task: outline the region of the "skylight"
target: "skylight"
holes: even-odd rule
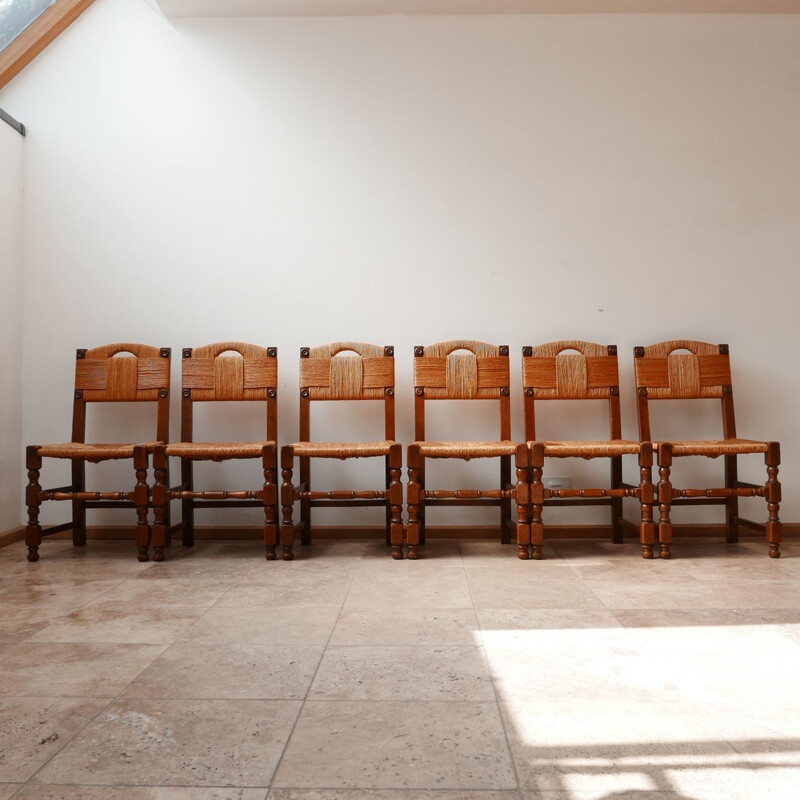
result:
[[[0,52],[4,49],[23,31],[43,13],[46,9],[55,4],[56,0],[0,0]]]

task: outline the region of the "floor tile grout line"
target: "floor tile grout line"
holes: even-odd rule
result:
[[[157,643],[166,645],[163,651],[159,654],[130,681],[125,686],[117,695],[113,697],[91,717],[86,722],[80,729],[75,732],[63,746],[59,748],[33,773],[26,779],[25,784],[31,783],[36,776],[58,755],[80,736],[93,722],[124,694],[134,681],[138,679],[157,659],[173,645],[177,643],[178,639],[177,637],[171,643]],[[181,630],[177,636],[179,636],[185,631]],[[189,625],[187,629],[193,626]],[[31,785],[39,785],[35,783]]]
[[[209,606],[205,608],[201,614],[195,620],[180,631],[173,642],[171,643],[170,648],[175,645],[183,643],[184,638],[192,628],[193,628],[214,608],[226,597],[235,586],[232,585],[225,590],[220,597]]]
[[[26,784],[30,782],[37,775],[59,754],[75,740],[93,722],[125,693],[135,680],[136,680],[158,659],[177,642],[177,638],[170,643],[156,643],[165,645],[164,649],[130,681],[126,685],[118,694],[110,699],[108,703],[100,709],[60,748],[26,780]],[[183,631],[178,633],[179,637]]]
[[[78,605],[68,613],[55,617],[56,620],[66,618],[79,611],[89,604],[98,601],[109,592],[112,591],[130,579],[126,578],[117,583],[90,600],[88,600]],[[28,642],[30,637],[27,637],[21,641]],[[30,635],[33,636],[37,634],[35,633]]]
[[[25,783],[21,783],[18,787],[8,799],[9,800],[13,800],[13,798],[17,797],[21,791],[25,788],[26,784]]]
[[[431,792],[442,795],[496,794],[511,793],[517,790],[468,787],[458,787],[443,789],[435,789],[395,787],[381,788],[369,787],[287,786],[275,787],[253,786],[232,786],[228,784],[205,784],[201,785],[184,783],[159,784],[153,783],[76,783],[60,781],[56,783],[37,783],[31,785],[43,788],[54,786],[85,787],[114,789],[119,788],[141,789],[156,788],[179,789],[210,791],[218,789],[231,791],[242,790],[258,791],[265,790],[267,794],[272,790],[289,791],[312,792],[325,791],[362,793],[360,792],[378,792],[397,795],[399,798],[406,797],[410,791],[423,795]],[[28,784],[10,781],[5,783],[19,786],[9,800],[12,800]],[[566,796],[563,800],[570,800]]]
[[[353,583],[355,576],[355,569],[349,575],[348,589],[343,598],[327,639],[321,651],[319,660],[303,697],[298,711],[277,761],[269,781],[267,797],[273,787],[275,779],[279,772],[281,766],[307,702],[310,692],[326,653],[329,644],[332,638]],[[363,560],[366,545],[363,547],[360,560]]]
[[[57,756],[61,753],[85,731],[89,725],[93,722],[113,704],[117,701],[130,685],[130,681],[118,694],[113,697],[101,708],[77,731],[70,737],[68,741],[48,758],[33,774],[29,776],[25,783],[31,783],[36,776]],[[139,672],[134,680],[138,678],[150,665],[148,665]],[[100,700],[106,698],[96,698]],[[84,698],[87,699],[95,699],[93,698]],[[31,785],[39,785],[35,783]]]
[[[516,790],[520,799],[523,800],[522,787],[516,761],[513,754],[504,717],[499,699],[498,690],[490,667],[483,634],[483,630],[478,611],[475,605],[468,573],[465,568],[465,577],[470,600],[477,624],[483,657],[494,695],[494,704],[500,723],[509,760],[516,785]],[[459,551],[461,555],[463,564],[463,551],[459,540]]]
[[[178,789],[201,790],[199,791],[220,789],[232,791],[241,790],[250,790],[257,791],[262,790],[269,791],[269,787],[261,786],[232,786],[228,784],[207,784],[173,783],[169,784],[157,783],[130,783],[124,782],[110,783],[76,783],[62,780],[55,783],[38,782],[30,785],[43,788],[51,786],[87,787],[100,788],[127,788],[140,789],[157,788]],[[29,784],[12,781],[7,781],[6,784],[18,784],[17,793]],[[293,789],[303,787],[288,787]],[[12,800],[15,795],[7,800]]]

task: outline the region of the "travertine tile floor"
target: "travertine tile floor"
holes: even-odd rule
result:
[[[800,543],[787,543],[781,561],[770,560],[761,541],[677,544],[672,562],[643,561],[635,543],[552,542],[542,562],[519,562],[514,549],[491,542],[430,542],[424,560],[393,562],[380,542],[320,542],[301,550],[293,563],[265,562],[259,542],[202,542],[189,551],[174,545],[165,564],[139,564],[132,543],[92,541],[83,549],[64,541],[45,541],[40,563],[27,564],[21,543],[0,550],[0,799],[139,800],[533,800],[688,799],[699,800],[800,799]]]

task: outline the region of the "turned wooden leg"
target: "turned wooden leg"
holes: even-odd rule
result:
[[[419,515],[420,533],[419,538],[421,546],[426,544],[426,533],[427,529],[426,524],[426,460],[424,456],[420,456],[419,471],[418,481],[420,486],[419,509]]]
[[[311,501],[306,497],[300,496],[300,537],[302,546],[310,546],[312,542],[312,528]],[[311,487],[311,479],[310,475],[311,459],[308,457],[299,457],[299,482],[300,486],[303,491],[310,491]]]
[[[156,445],[153,455],[154,484],[152,494],[152,501],[154,513],[154,523],[152,531],[153,559],[157,562],[163,562],[165,557],[164,550],[167,538],[168,526],[168,506],[170,498],[168,483],[168,460],[165,445]]]
[[[531,521],[530,525],[531,557],[536,560],[541,560],[543,556],[544,527],[542,520],[542,516],[545,491],[542,480],[544,460],[544,446],[539,443],[534,443],[531,448]]]
[[[530,498],[531,494],[530,481],[530,452],[527,445],[519,444],[516,451],[516,498],[518,522],[517,528],[518,559],[528,560],[530,556],[531,529],[530,522]]]
[[[641,511],[640,538],[642,549],[642,557],[649,560],[654,558],[653,546],[655,541],[655,525],[653,520],[654,488],[652,481],[652,472],[653,458],[652,445],[648,442],[642,444],[639,459],[639,469],[640,473],[639,494]]]
[[[171,545],[171,503],[169,502],[172,498],[170,495],[165,505],[165,516],[164,523],[166,531],[165,544],[167,546]],[[168,489],[171,486],[169,464],[169,460],[167,457],[166,462],[164,476],[165,474],[164,484]]]
[[[194,517],[194,499],[183,497],[181,502],[182,518],[182,545],[185,547],[193,547],[195,540]],[[182,457],[181,462],[181,490],[190,492],[194,490],[193,473],[193,461]]]
[[[26,450],[26,466],[28,473],[28,484],[26,488],[26,502],[28,513],[28,522],[25,534],[25,541],[28,549],[27,560],[31,562],[39,561],[39,547],[42,541],[42,533],[41,526],[38,520],[41,503],[41,487],[39,482],[42,460],[39,454],[39,446],[28,446]]]
[[[739,541],[739,517],[738,513],[739,503],[739,498],[734,494],[730,494],[725,501],[726,529],[726,539],[728,543],[735,543]],[[724,456],[725,466],[725,485],[729,490],[733,490],[737,489],[738,475],[737,455]]]
[[[420,459],[419,446],[413,444],[408,446],[408,485],[407,489],[408,523],[407,532],[408,558],[413,560],[419,557],[418,547],[420,540],[420,503],[422,491],[419,481],[420,474]]]
[[[72,502],[72,532],[73,546],[79,547],[86,545],[86,518],[85,501],[73,497]],[[85,491],[85,461],[77,459],[72,461],[71,465],[72,479],[72,491],[76,493]]]
[[[402,470],[402,445],[398,443],[391,446],[389,457],[389,472],[390,482],[387,495],[387,503],[390,516],[390,524],[391,552],[392,558],[398,560],[403,558],[403,541],[404,533],[402,520],[403,491],[401,482]]]
[[[658,450],[659,474],[658,492],[659,508],[659,519],[658,528],[660,551],[660,557],[664,559],[671,559],[671,544],[673,540],[673,531],[670,516],[672,497],[672,486],[670,480],[672,461],[672,449],[669,443],[659,445]]]
[[[511,516],[512,496],[503,494],[501,501],[501,517],[500,526],[501,544],[511,544]],[[500,484],[501,490],[505,490],[511,481],[511,456],[500,456]]]
[[[137,518],[136,537],[136,544],[138,551],[138,561],[143,562],[149,561],[149,548],[151,531],[148,522],[149,492],[147,483],[148,455],[145,447],[137,446],[134,450],[133,460],[136,479],[133,495]]]
[[[781,499],[781,487],[778,477],[780,458],[780,447],[778,442],[770,442],[765,458],[768,478],[765,488],[765,494],[768,506],[768,519],[766,527],[767,539],[769,546],[769,556],[773,558],[780,558],[780,543],[782,539],[782,524],[779,518],[779,506]]]
[[[391,546],[392,542],[391,537],[391,504],[389,498],[390,487],[391,483],[390,466],[390,459],[388,455],[384,458],[385,466],[385,506],[384,510],[385,520],[385,542],[387,546]]]
[[[294,498],[294,489],[292,481],[294,454],[292,445],[286,445],[281,450],[281,474],[282,478],[281,493],[282,518],[281,531],[281,542],[283,550],[282,558],[286,561],[293,560],[294,527],[292,517]]]
[[[262,464],[264,480],[263,491],[263,496],[265,519],[264,531],[265,553],[266,560],[276,560],[276,548],[278,532],[278,501],[277,478],[277,452],[275,444],[268,444],[262,450]]]
[[[612,496],[611,503],[612,543],[622,544],[624,540],[623,521],[623,498],[618,496]],[[620,488],[622,484],[622,458],[619,456],[614,456],[610,458],[611,486],[614,490]]]

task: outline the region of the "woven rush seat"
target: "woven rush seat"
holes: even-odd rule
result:
[[[587,458],[606,457],[626,455],[635,455],[639,453],[641,448],[640,443],[629,440],[603,441],[565,441],[547,441],[539,443],[544,447],[544,455],[548,457],[578,457]],[[527,444],[532,447],[533,442]]]
[[[484,458],[506,456],[512,456],[516,453],[517,443],[507,441],[491,441],[487,442],[473,441],[422,441],[413,443],[419,447],[419,453],[430,458],[458,458],[466,460],[473,458]]]
[[[106,444],[96,443],[89,444],[74,442],[51,444],[39,447],[39,456],[63,459],[79,459],[94,462],[109,460],[132,458],[136,446],[144,447],[148,453],[152,453],[155,447],[155,442],[137,444],[133,443],[110,443]]]
[[[264,447],[275,443],[264,441],[262,442],[211,442],[195,443],[185,442],[169,445],[166,449],[167,456],[171,456],[196,460],[222,461],[232,459],[260,458]]]
[[[350,458],[388,456],[395,441],[386,441],[364,442],[296,442],[291,445],[294,451],[294,455],[298,457],[335,458],[345,459]]]
[[[764,441],[741,439],[728,439],[724,440],[688,440],[670,441],[673,456],[690,456],[695,455],[715,458],[721,455],[728,455],[766,453],[768,449],[769,443]]]

